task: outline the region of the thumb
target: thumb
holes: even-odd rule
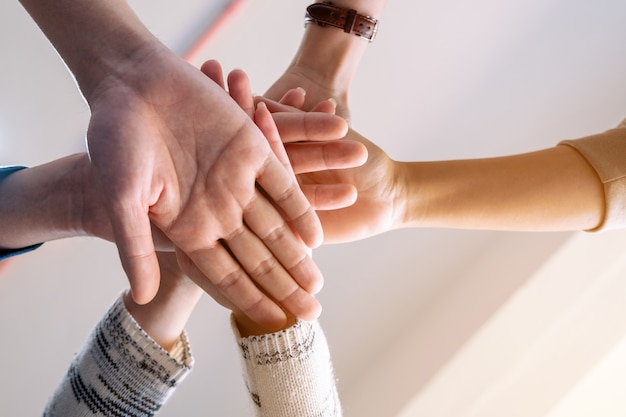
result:
[[[110,214],[116,243],[122,266],[129,280],[133,300],[139,304],[145,304],[151,301],[158,291],[160,280],[160,273],[151,231],[151,223],[148,215],[139,208],[128,206],[124,209],[116,208],[112,209]]]

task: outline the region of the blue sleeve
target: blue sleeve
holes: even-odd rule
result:
[[[42,245],[42,243],[34,245],[25,248],[15,249],[6,250],[0,249],[0,261],[7,258],[18,255],[26,253],[32,251],[36,249]],[[0,182],[11,174],[27,167],[20,166],[11,166],[9,167],[0,167]]]

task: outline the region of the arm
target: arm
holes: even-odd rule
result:
[[[551,148],[523,154],[482,159],[422,162],[401,162],[392,160],[377,146],[352,129],[345,138],[364,143],[368,150],[368,160],[363,166],[352,169],[299,174],[300,182],[310,184],[324,184],[339,183],[354,185],[358,193],[357,202],[352,206],[337,210],[319,212],[327,244],[361,239],[395,229],[411,227],[439,227],[523,231],[545,231],[590,230],[604,224],[606,214],[609,222],[624,224],[626,165],[622,157],[626,146],[626,129],[618,128],[590,137],[569,141]],[[290,159],[300,165],[308,156],[305,148],[291,148]],[[271,110],[288,110],[285,106],[266,101]]]
[[[3,247],[0,242],[0,261],[1,261],[10,257],[30,252],[38,248],[43,243],[38,243],[30,245],[29,244],[22,246],[19,245],[15,247],[7,248]],[[9,175],[26,168],[22,166],[8,166],[6,167],[0,167],[0,195],[2,195],[1,192],[2,183]],[[0,208],[0,213],[3,211],[1,206]],[[0,205],[2,204],[0,201]]]
[[[56,239],[86,234],[79,221],[85,208],[85,201],[93,201],[93,208],[98,207],[97,194],[89,196],[85,195],[92,189],[93,179],[88,168],[89,164],[87,154],[76,154],[38,166],[17,171],[0,181],[0,231],[0,248],[7,249],[21,248]],[[93,219],[93,224],[98,226],[99,230],[93,230],[99,235],[111,239],[112,235],[105,212],[94,212],[88,216]]]
[[[571,147],[559,146],[531,153],[484,159],[417,163],[399,163],[400,179],[404,205],[402,222],[405,227],[451,227],[456,228],[531,231],[557,231],[594,229],[602,222],[604,210],[604,195],[601,183],[596,172],[580,154]]]
[[[390,160],[383,151],[352,130],[347,137],[361,140],[368,145],[369,159],[365,166],[346,172],[339,172],[323,177],[317,174],[308,175],[306,181],[338,181],[352,183],[356,186],[359,196],[355,205],[335,211],[319,213],[328,242],[352,241],[394,229],[412,227],[439,227],[523,231],[556,231],[593,229],[602,222],[605,209],[605,197],[601,181],[589,162],[571,147],[562,145],[531,153],[483,159],[424,162],[401,162]]]

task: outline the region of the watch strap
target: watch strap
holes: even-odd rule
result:
[[[346,33],[351,33],[363,38],[371,42],[374,40],[378,27],[378,20],[370,16],[359,14],[356,10],[344,8],[336,6],[329,2],[311,4],[306,10],[305,21],[305,26],[310,23],[314,23],[320,26],[330,26],[342,29]]]

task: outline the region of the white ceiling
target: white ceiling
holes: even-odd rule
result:
[[[626,38],[626,4],[621,0],[517,0],[435,1],[403,2],[390,0],[384,13],[378,38],[370,45],[354,85],[351,100],[354,127],[399,160],[427,160],[480,157],[521,152],[552,146],[562,138],[575,138],[615,126],[626,114],[626,55],[622,44]],[[323,247],[314,254],[327,279],[321,298],[325,310],[321,319],[330,342],[347,416],[371,417],[392,416],[424,392],[464,343],[546,262],[571,239],[570,234],[522,234],[429,229],[392,232],[363,242]],[[13,263],[0,280],[0,330],[3,336],[0,364],[5,376],[0,386],[0,408],[5,415],[37,415],[96,320],[126,284],[113,246],[90,238],[50,243]],[[16,0],[0,3],[0,164],[32,165],[84,149],[84,133],[89,113],[65,67]],[[262,92],[284,69],[299,42],[306,0],[248,0],[202,49],[198,59],[217,58],[229,69],[240,67],[249,72],[255,92]],[[251,416],[239,375],[237,351],[228,328],[227,314],[206,298],[188,326],[197,362],[195,370],[162,412],[161,416]],[[228,2],[187,0],[174,4],[164,0],[133,0],[131,4],[150,29],[181,55],[192,46]],[[399,364],[386,366],[389,352],[404,352]],[[408,381],[391,369],[417,369]],[[455,326],[439,327],[433,318],[445,316]],[[401,348],[420,342],[414,356]],[[577,256],[568,263],[585,265],[589,260]],[[434,408],[428,416],[449,415]],[[496,337],[509,338],[504,327]],[[510,410],[501,408],[498,415],[511,415]],[[32,401],[22,401],[27,391]]]

